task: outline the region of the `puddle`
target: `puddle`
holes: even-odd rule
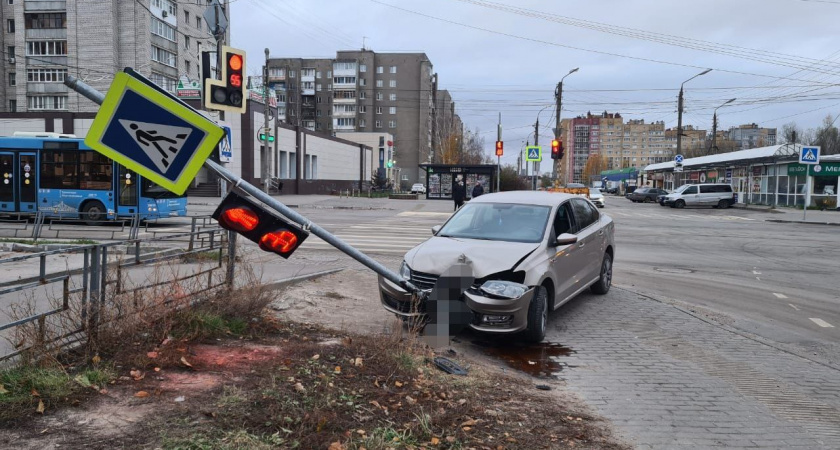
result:
[[[537,378],[548,379],[557,379],[556,373],[561,371],[565,367],[572,367],[558,361],[557,358],[567,356],[575,353],[572,349],[555,343],[545,342],[537,344],[521,344],[499,343],[484,341],[473,341],[472,344],[485,354],[503,361],[511,368],[528,374]]]
[[[687,274],[694,273],[694,271],[689,269],[675,268],[663,268],[655,267],[654,270],[660,272],[674,274]]]

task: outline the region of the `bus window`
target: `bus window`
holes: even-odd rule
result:
[[[2,181],[0,181],[0,201],[6,202],[10,202],[14,201],[13,168],[13,154],[0,154],[0,176],[2,176]]]
[[[40,187],[46,189],[79,189],[77,157],[78,157],[78,151],[43,150],[41,153],[41,164]]]
[[[142,196],[148,198],[156,199],[173,198],[177,198],[184,197],[175,194],[147,179],[143,177],[142,184]]]
[[[119,204],[122,206],[137,206],[138,204],[136,179],[137,181],[137,175],[133,172],[121,165],[119,165],[119,174],[118,172],[119,179],[118,183],[119,189]]]
[[[112,190],[113,166],[112,161],[106,157],[96,152],[88,151],[80,152],[80,189],[103,190]]]

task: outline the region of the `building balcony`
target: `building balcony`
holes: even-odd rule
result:
[[[64,94],[68,93],[69,89],[62,83],[58,83],[52,82],[48,83],[44,82],[26,82],[26,88],[27,94],[58,94],[62,93]]]
[[[28,0],[24,2],[24,8],[25,12],[55,11],[59,11],[63,12],[66,11],[66,1],[44,0]]]
[[[345,89],[354,90],[356,87],[356,83],[337,83],[333,84],[333,90],[340,89]]]
[[[67,29],[63,28],[61,29],[29,29],[25,30],[25,35],[26,39],[35,39],[58,40],[67,40]]]
[[[306,96],[314,96],[315,94],[315,89],[313,88],[311,89],[301,89],[301,95]]]
[[[302,76],[301,79],[301,83],[310,82],[314,83],[315,81],[315,77],[314,75],[312,76]]]
[[[287,79],[285,74],[281,75],[275,75],[277,74],[273,75],[269,75],[268,77],[268,81],[269,83],[278,82],[283,82]]]
[[[336,104],[356,104],[356,98],[333,98],[333,103]]]

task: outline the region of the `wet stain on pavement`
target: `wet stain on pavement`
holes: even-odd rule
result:
[[[574,350],[556,343],[544,342],[536,344],[517,344],[488,341],[472,341],[473,345],[486,355],[499,359],[514,369],[542,379],[557,379],[557,373],[561,371],[566,367],[572,367],[559,361],[558,358],[574,354]]]

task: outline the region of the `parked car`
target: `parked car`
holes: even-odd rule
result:
[[[589,188],[589,198],[594,204],[600,208],[605,208],[605,196],[599,188]]]
[[[644,187],[640,187],[627,195],[628,199],[634,202],[642,202],[646,203],[653,202],[657,201],[657,196],[668,194],[665,190],[656,188]]]
[[[413,185],[410,192],[413,194],[425,194],[426,192],[426,186],[420,183],[415,183],[417,184],[413,184]]]
[[[665,197],[670,193],[666,191],[662,191],[665,192],[657,196],[657,203],[661,204],[659,205],[665,207],[666,206],[665,201]]]
[[[710,206],[716,208],[727,208],[732,206],[735,201],[732,186],[728,184],[721,183],[719,184],[688,184],[681,186],[672,193],[667,195],[664,200],[664,203],[672,207],[679,208],[683,208],[687,206]]]
[[[611,286],[614,249],[614,223],[609,216],[601,214],[593,204],[585,198],[563,193],[517,191],[487,194],[472,200],[455,213],[444,225],[431,228],[434,236],[407,252],[399,272],[402,277],[421,289],[431,290],[442,273],[455,264],[468,261],[476,281],[461,297],[471,313],[470,327],[481,332],[497,334],[523,333],[524,340],[538,342],[544,338],[548,314],[588,288],[596,294],[606,294]],[[380,299],[385,309],[408,322],[426,318],[425,304],[412,304],[412,296],[403,287],[379,276]]]

